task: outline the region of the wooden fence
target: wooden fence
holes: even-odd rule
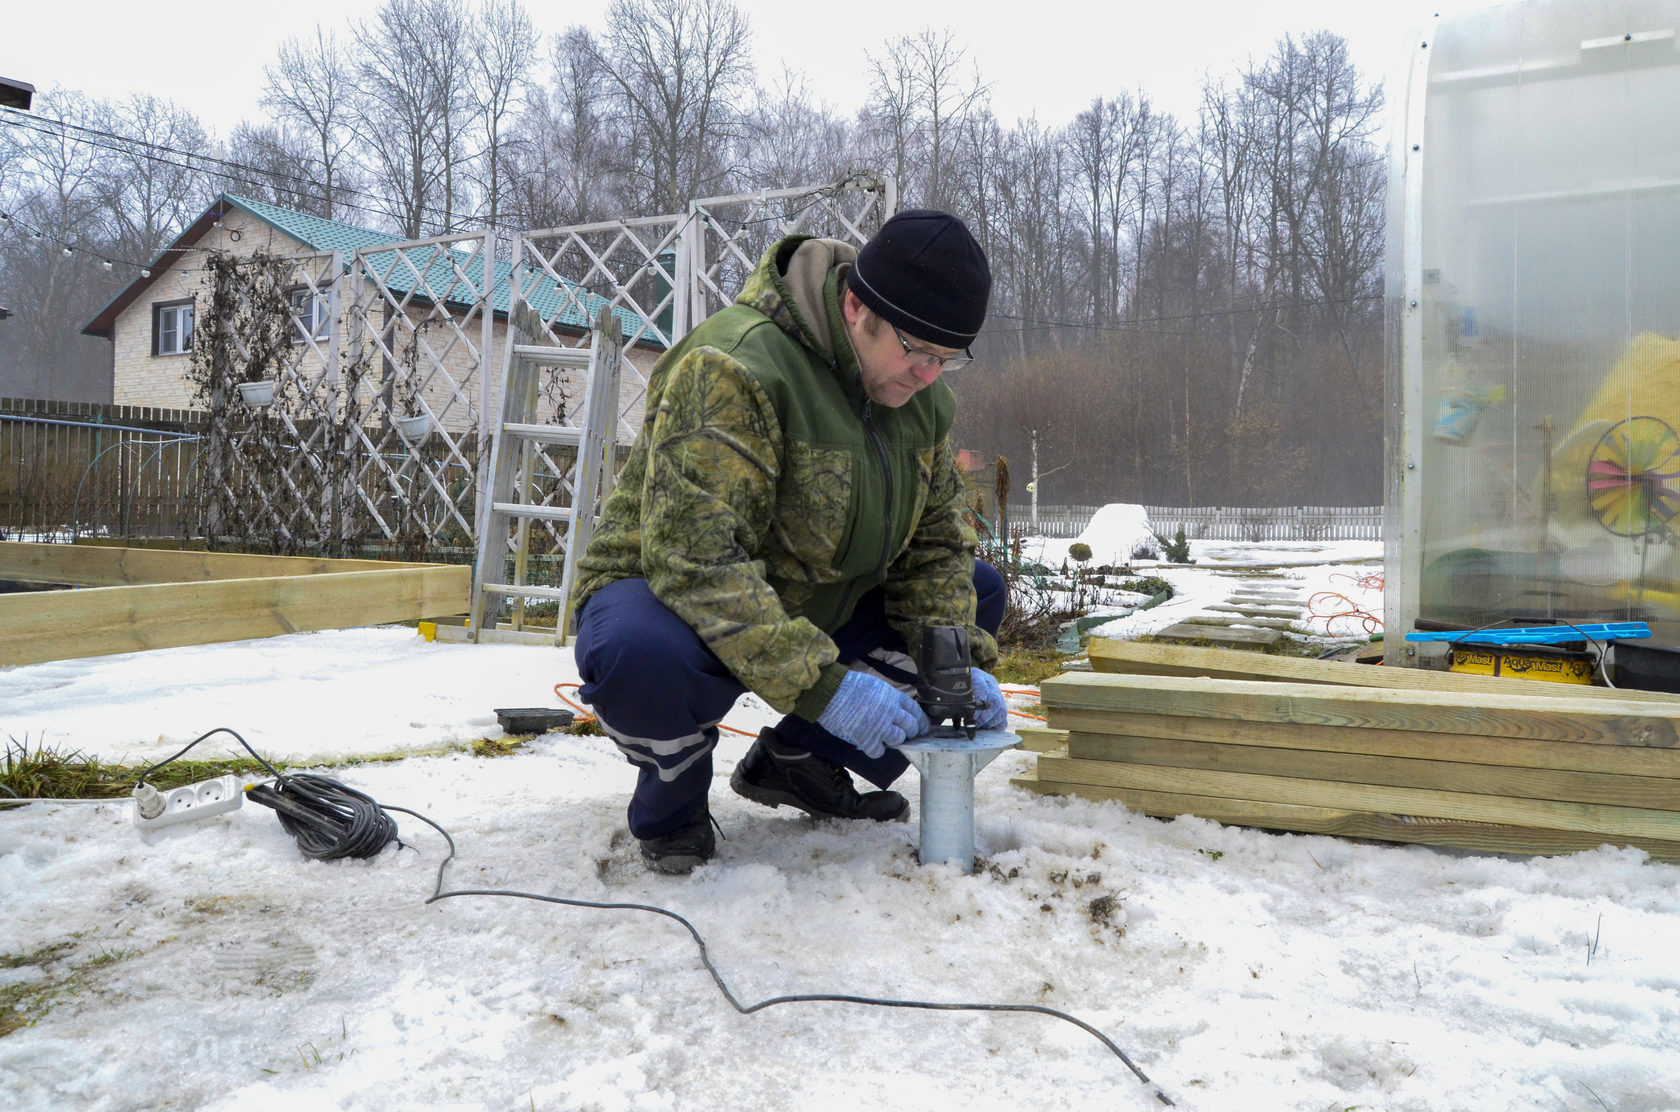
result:
[[[196,514],[194,484],[205,415],[183,411],[8,399],[0,399],[0,536],[13,539],[68,539],[73,535],[178,536],[190,534]]]
[[[1176,507],[1144,506],[1152,530],[1171,539],[1181,525],[1188,539],[1260,542],[1281,541],[1382,540],[1383,507]],[[1053,537],[1078,537],[1101,507],[1092,505],[1039,505],[1037,514],[1038,534]],[[1010,504],[1009,525],[1031,532],[1031,505]]]
[[[0,399],[0,539],[68,541],[78,537],[203,539],[205,534],[205,489],[210,455],[207,412]],[[406,560],[471,561],[475,538],[441,530],[443,497],[474,498],[470,457],[466,468],[432,465],[448,482],[424,483],[413,460],[443,451],[432,443],[391,461],[391,469],[362,476],[360,504],[370,505],[402,528],[395,539],[371,528],[349,536],[339,548],[354,554],[387,552]],[[247,526],[220,530],[215,547],[237,550],[293,552],[314,551],[311,538],[284,539]],[[236,468],[228,480],[239,491],[252,485]]]

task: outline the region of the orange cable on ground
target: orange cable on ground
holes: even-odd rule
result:
[[[1026,697],[1041,698],[1041,693],[1037,689],[1017,688],[1001,688],[1004,694]],[[1047,718],[1043,716],[1032,714],[1009,707],[1009,714],[1042,722],[1047,722]]]
[[[1308,610],[1312,618],[1325,620],[1327,633],[1332,622],[1338,618],[1351,618],[1359,621],[1368,635],[1380,632],[1384,625],[1380,618],[1364,609],[1347,596],[1336,591],[1327,590],[1313,594],[1308,601]],[[1360,590],[1382,590],[1383,578],[1381,572],[1358,576],[1343,573],[1335,573],[1330,578],[1347,580]],[[1345,607],[1334,611],[1320,609],[1331,606],[1339,601]]]
[[[1349,581],[1356,587],[1363,590],[1382,590],[1384,585],[1383,573],[1377,572],[1357,576],[1347,573],[1334,573],[1329,577],[1333,580],[1340,579]]]
[[[581,716],[575,719],[574,724],[579,724],[597,720],[596,716],[590,712],[583,706],[569,698],[563,693],[562,688],[573,689],[579,688],[581,684],[571,683],[557,683],[554,687],[554,693],[561,700],[577,710]]]
[[[554,690],[557,697],[582,713],[583,717],[575,719],[575,723],[584,723],[598,720],[598,716],[589,712],[580,704],[570,699],[562,692],[561,688],[575,689],[580,688],[581,684],[571,683],[560,683],[555,685]],[[742,730],[719,723],[719,728],[743,736],[756,738],[757,734],[752,732]]]

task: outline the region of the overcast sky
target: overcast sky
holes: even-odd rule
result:
[[[1423,27],[1435,12],[1487,6],[1492,0],[1401,0],[1370,4],[1352,0],[1198,0],[999,2],[995,0],[847,0],[839,4],[803,5],[780,0],[738,0],[752,22],[759,79],[767,85],[786,63],[805,73],[818,97],[848,115],[867,98],[866,51],[879,54],[886,39],[930,27],[951,27],[992,87],[993,110],[1005,125],[1035,113],[1045,125],[1063,125],[1093,98],[1142,87],[1158,105],[1187,120],[1193,117],[1202,75],[1227,76],[1269,53],[1280,36],[1325,28],[1347,38],[1357,66],[1373,79],[1390,73],[1405,53],[1409,32]],[[367,17],[379,0],[344,0],[328,5],[234,5],[222,0],[176,0],[161,6],[110,0],[8,0],[0,20],[0,76],[25,81],[44,91],[56,86],[114,98],[145,90],[178,102],[225,136],[241,119],[259,119],[263,70],[286,37],[312,33],[317,21],[345,38],[349,20]],[[584,17],[598,29],[604,6],[527,2],[534,22],[545,38]]]

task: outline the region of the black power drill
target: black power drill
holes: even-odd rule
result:
[[[950,625],[924,626],[917,660],[917,700],[935,727],[949,719],[955,727],[965,730],[970,739],[975,738],[977,709],[974,697],[968,634],[965,627]]]

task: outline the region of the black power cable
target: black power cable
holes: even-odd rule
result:
[[[282,827],[293,836],[304,856],[312,859],[363,858],[374,856],[398,837],[397,824],[372,798],[328,777],[309,774],[286,776],[276,787],[261,783],[246,790],[247,798],[276,810]]]
[[[1067,1013],[1040,1005],[916,1001],[829,993],[788,994],[745,1005],[734,994],[714,964],[703,936],[688,919],[669,909],[650,904],[590,901],[505,889],[443,890],[445,871],[458,852],[455,841],[445,828],[419,812],[393,805],[382,806],[368,796],[324,775],[280,773],[235,731],[221,726],[200,736],[176,754],[144,770],[140,778],[173,761],[205,739],[223,731],[236,739],[276,780],[276,786],[260,784],[246,790],[247,797],[276,810],[283,827],[296,838],[301,852],[312,860],[374,856],[397,837],[397,825],[387,812],[410,814],[430,826],[444,838],[450,850],[438,866],[434,889],[426,904],[463,896],[514,898],[593,910],[642,912],[668,918],[686,929],[697,947],[702,964],[729,1005],[743,1016],[781,1004],[826,1002],[921,1010],[1035,1013],[1065,1021],[1095,1037],[1143,1083],[1150,1086],[1157,1101],[1170,1107],[1175,1105],[1112,1039],[1090,1024]]]
[[[772,1006],[793,1003],[832,1002],[918,1010],[1016,1012],[1041,1014],[1069,1022],[1093,1036],[1125,1064],[1138,1079],[1153,1088],[1153,1094],[1162,1104],[1173,1106],[1174,1102],[1166,1096],[1117,1044],[1095,1027],[1067,1013],[1039,1005],[916,1001],[845,994],[813,993],[776,996],[751,1004],[743,1004],[732,992],[711,960],[706,943],[694,925],[680,914],[655,905],[587,901],[511,890],[471,889],[435,892],[426,902],[461,896],[492,896],[517,898],[598,910],[626,910],[646,912],[674,920],[687,930],[696,944],[703,965],[726,1000],[739,1014],[748,1015]]]

